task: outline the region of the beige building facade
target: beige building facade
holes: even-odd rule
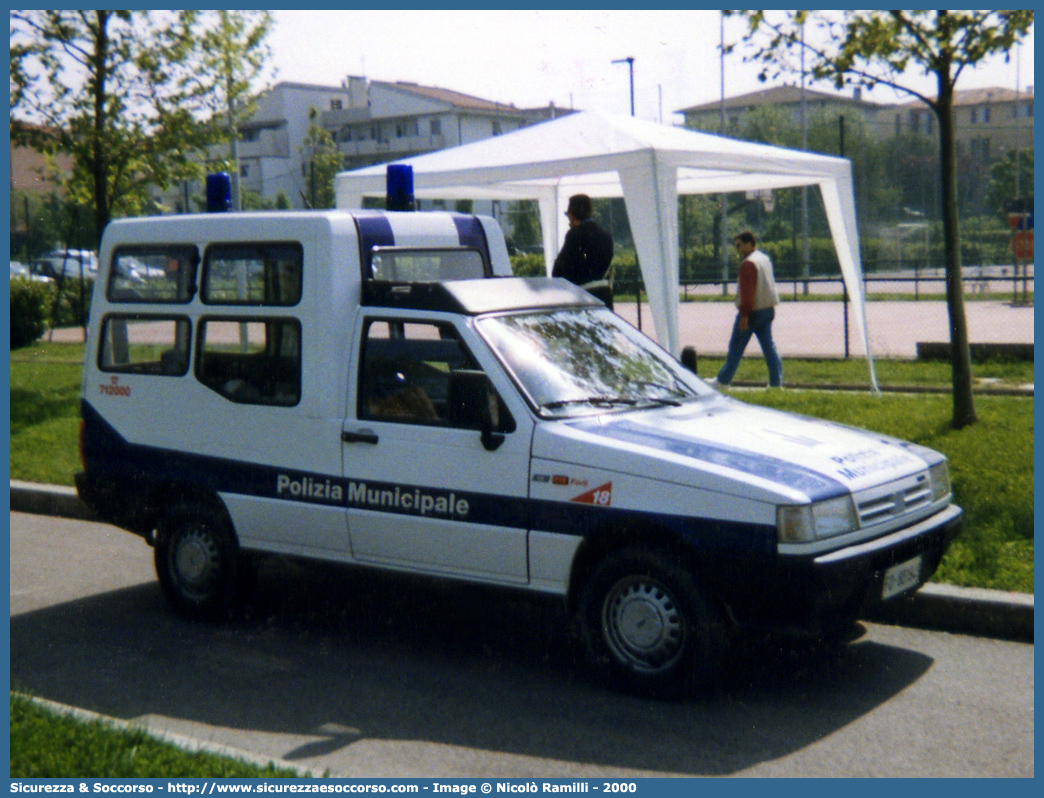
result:
[[[938,129],[935,114],[926,104],[918,100],[894,104],[881,104],[865,100],[857,88],[851,96],[827,93],[806,88],[803,97],[800,87],[787,85],[737,96],[680,110],[686,127],[728,135],[738,134],[745,115],[760,107],[769,105],[788,110],[796,126],[800,125],[802,103],[809,118],[842,115],[849,119],[859,119],[873,136],[883,140],[908,135],[937,137]],[[1032,149],[1034,137],[1034,94],[1032,85],[1019,92],[1005,88],[968,89],[955,91],[955,117],[958,157],[989,163],[1002,157],[1013,148]],[[724,131],[721,125],[724,110]]]

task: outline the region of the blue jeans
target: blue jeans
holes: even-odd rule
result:
[[[732,331],[727,358],[717,376],[717,382],[722,385],[730,384],[740,363],[744,351],[752,335],[757,337],[768,367],[769,375],[769,386],[774,387],[781,387],[783,374],[782,362],[772,338],[771,328],[774,317],[774,308],[751,311],[748,317],[748,325],[746,330],[740,330],[738,313]]]

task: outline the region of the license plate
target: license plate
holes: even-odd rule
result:
[[[885,571],[883,583],[882,599],[887,599],[919,585],[921,580],[921,567],[922,559],[920,555],[914,558],[894,566]]]

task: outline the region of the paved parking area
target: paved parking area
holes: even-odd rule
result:
[[[875,357],[915,358],[917,342],[946,342],[950,340],[948,311],[944,301],[880,301],[867,303],[866,312],[871,354]],[[782,357],[836,357],[845,355],[845,319],[843,303],[823,301],[785,301],[778,307],[773,330]],[[965,305],[970,343],[1034,343],[1034,305],[1017,306],[997,301],[967,301]],[[723,302],[683,302],[679,308],[679,332],[682,346],[695,346],[699,355],[724,355],[735,316],[734,305]],[[850,356],[864,356],[865,349],[850,309],[848,323]],[[637,311],[634,302],[617,303],[616,311],[633,324],[637,323]],[[652,315],[648,305],[642,304],[642,330],[655,339]],[[747,351],[748,356],[761,356],[755,338]]]

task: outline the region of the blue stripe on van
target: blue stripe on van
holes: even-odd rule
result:
[[[507,527],[585,537],[610,524],[650,524],[678,536],[698,551],[717,551],[734,555],[774,556],[777,535],[774,527],[587,505],[418,486],[307,472],[133,444],[125,440],[86,400],[82,400],[84,462],[89,475],[127,487],[128,501],[143,495],[142,486],[171,482],[196,485],[218,493],[228,493],[325,506],[339,506],[392,514],[421,515],[462,523]]]
[[[799,490],[815,501],[846,495],[850,492],[844,484],[818,472],[791,462],[766,455],[697,440],[663,434],[650,427],[625,419],[616,419],[607,423],[576,422],[574,426],[590,435],[605,437],[631,444],[653,448],[695,460],[721,466]]]
[[[372,255],[375,248],[393,246],[395,242],[391,224],[387,217],[377,212],[370,214],[363,214],[357,212],[354,217],[359,236],[360,258],[363,280],[372,278]]]
[[[482,253],[487,276],[491,276],[491,265],[485,261],[488,250],[487,237],[479,219],[472,215],[452,214],[451,217],[457,229],[459,242],[461,246],[475,249]]]

